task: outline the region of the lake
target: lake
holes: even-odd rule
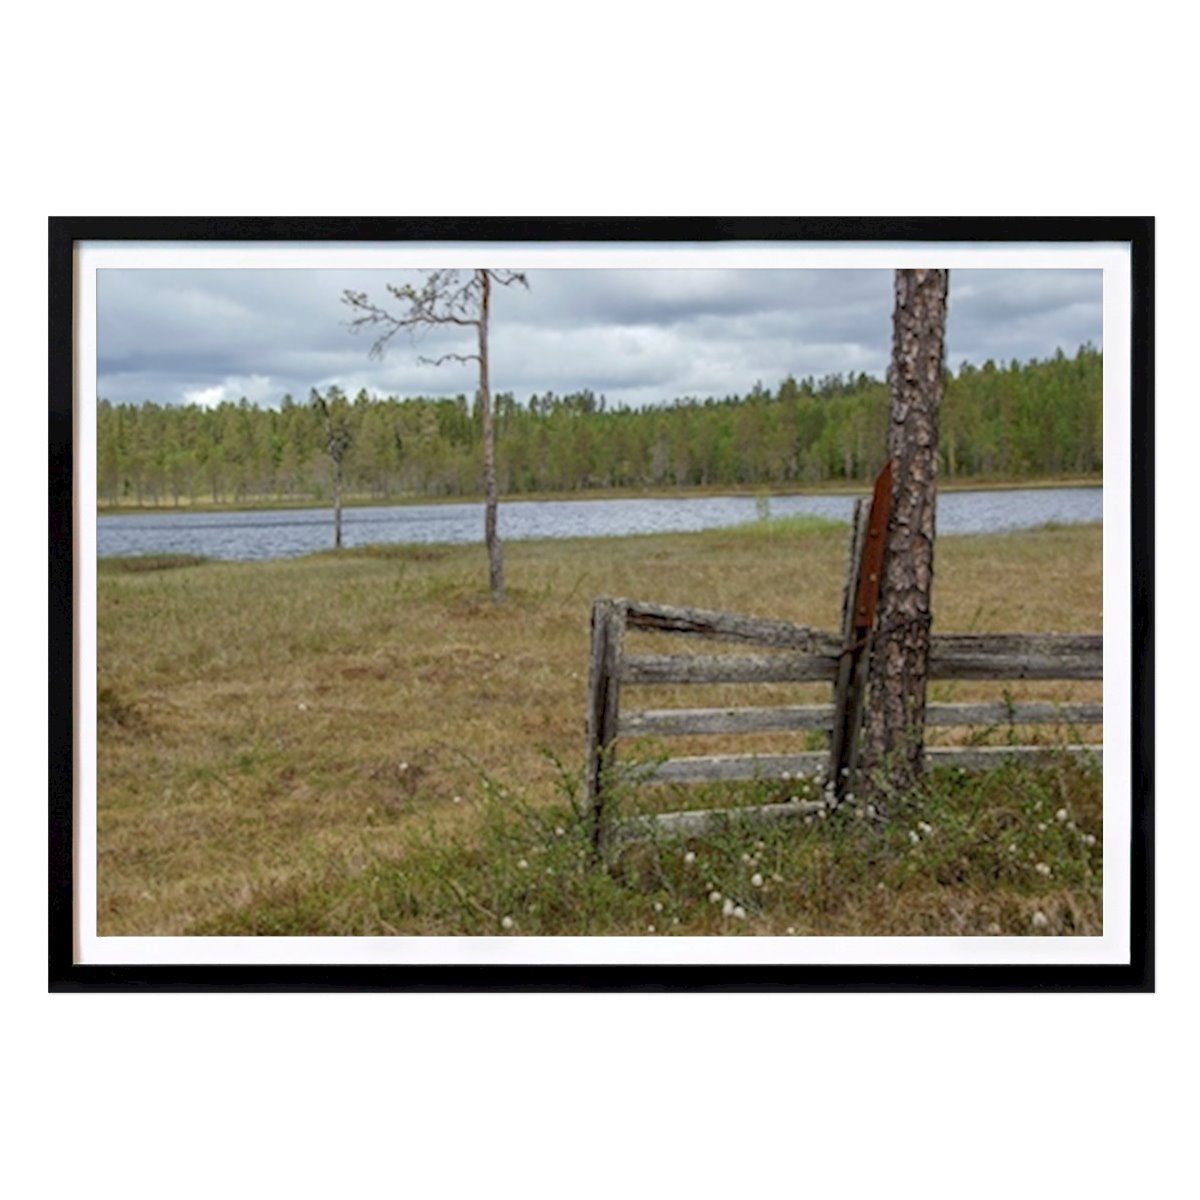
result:
[[[332,508],[200,513],[165,511],[151,514],[98,516],[98,553],[100,557],[169,553],[185,553],[226,560],[254,560],[303,555],[332,547]],[[502,540],[603,537],[698,531],[739,525],[757,520],[759,503],[754,496],[715,496],[654,499],[605,499],[537,501],[501,500],[498,523]],[[1034,527],[1046,523],[1093,523],[1102,521],[1102,487],[946,492],[939,495],[937,523],[939,534],[985,533]],[[349,547],[375,543],[483,543],[483,503],[450,504],[347,508],[343,515],[343,541]],[[770,496],[770,518],[805,514],[849,522],[854,500],[850,495]]]

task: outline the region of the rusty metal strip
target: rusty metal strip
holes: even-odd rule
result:
[[[867,534],[864,540],[853,621],[855,633],[855,641],[859,641],[868,634],[873,626],[879,597],[888,525],[891,513],[894,475],[892,461],[888,460],[876,479],[868,520]]]

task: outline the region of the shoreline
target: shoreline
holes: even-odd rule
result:
[[[502,505],[572,501],[691,499],[708,498],[768,498],[802,496],[855,496],[869,494],[871,487],[869,480],[856,485],[839,481],[795,487],[740,486],[636,489],[632,488],[593,489],[561,492],[533,492],[499,497]],[[257,499],[240,502],[189,502],[151,505],[96,503],[97,516],[133,516],[190,513],[218,513],[288,511],[332,511],[332,502],[309,499]],[[1040,477],[1029,480],[991,480],[975,478],[938,483],[941,492],[968,492],[1103,487],[1103,476]],[[343,509],[360,508],[420,507],[484,503],[481,495],[455,496],[395,496],[383,498],[359,497],[343,500]]]

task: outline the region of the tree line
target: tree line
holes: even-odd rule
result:
[[[277,408],[227,402],[213,408],[98,402],[98,499],[101,504],[175,505],[199,501],[233,504],[274,500],[329,502],[338,473],[347,496],[365,499],[477,496],[483,493],[482,412],[477,398],[347,396],[332,387],[301,402],[285,395]],[[821,379],[788,377],[773,391],[757,383],[747,394],[712,398],[685,397],[659,407],[612,405],[588,389],[560,396],[550,392],[519,402],[511,392],[495,395],[496,475],[501,494],[640,488],[801,485],[831,481],[864,482],[873,477],[886,455],[889,402],[887,383],[870,376],[832,374]],[[1048,360],[963,366],[945,374],[939,438],[939,465],[943,479],[1012,479],[1102,471],[1102,354],[1089,343],[1070,358],[1060,350]],[[331,413],[345,434],[341,458],[335,463],[328,452]]]

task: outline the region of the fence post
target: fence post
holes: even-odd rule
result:
[[[831,772],[835,804],[840,803],[849,790],[857,766],[858,746],[870,654],[868,644],[874,624],[882,580],[887,530],[891,512],[894,469],[890,459],[876,477],[871,502],[864,522],[861,507],[856,508],[854,538],[861,549],[857,563],[851,567],[843,613],[843,651],[839,665],[839,693],[835,697],[834,733],[831,739]],[[840,688],[844,676],[845,688]]]
[[[854,605],[858,590],[863,546],[866,530],[866,502],[860,498],[854,502],[849,558],[843,602],[841,633],[843,652],[839,662],[833,697],[834,714],[831,733],[828,778],[836,799],[840,799],[844,791],[842,769],[848,767],[849,742],[853,741],[853,684],[858,673],[856,656],[847,652],[854,639]]]
[[[591,620],[592,634],[589,673],[589,694],[587,720],[587,754],[585,780],[585,805],[590,817],[593,854],[597,858],[601,857],[607,821],[606,804],[606,784],[613,764],[619,712],[619,672],[625,620],[624,604],[607,598],[594,600]]]

